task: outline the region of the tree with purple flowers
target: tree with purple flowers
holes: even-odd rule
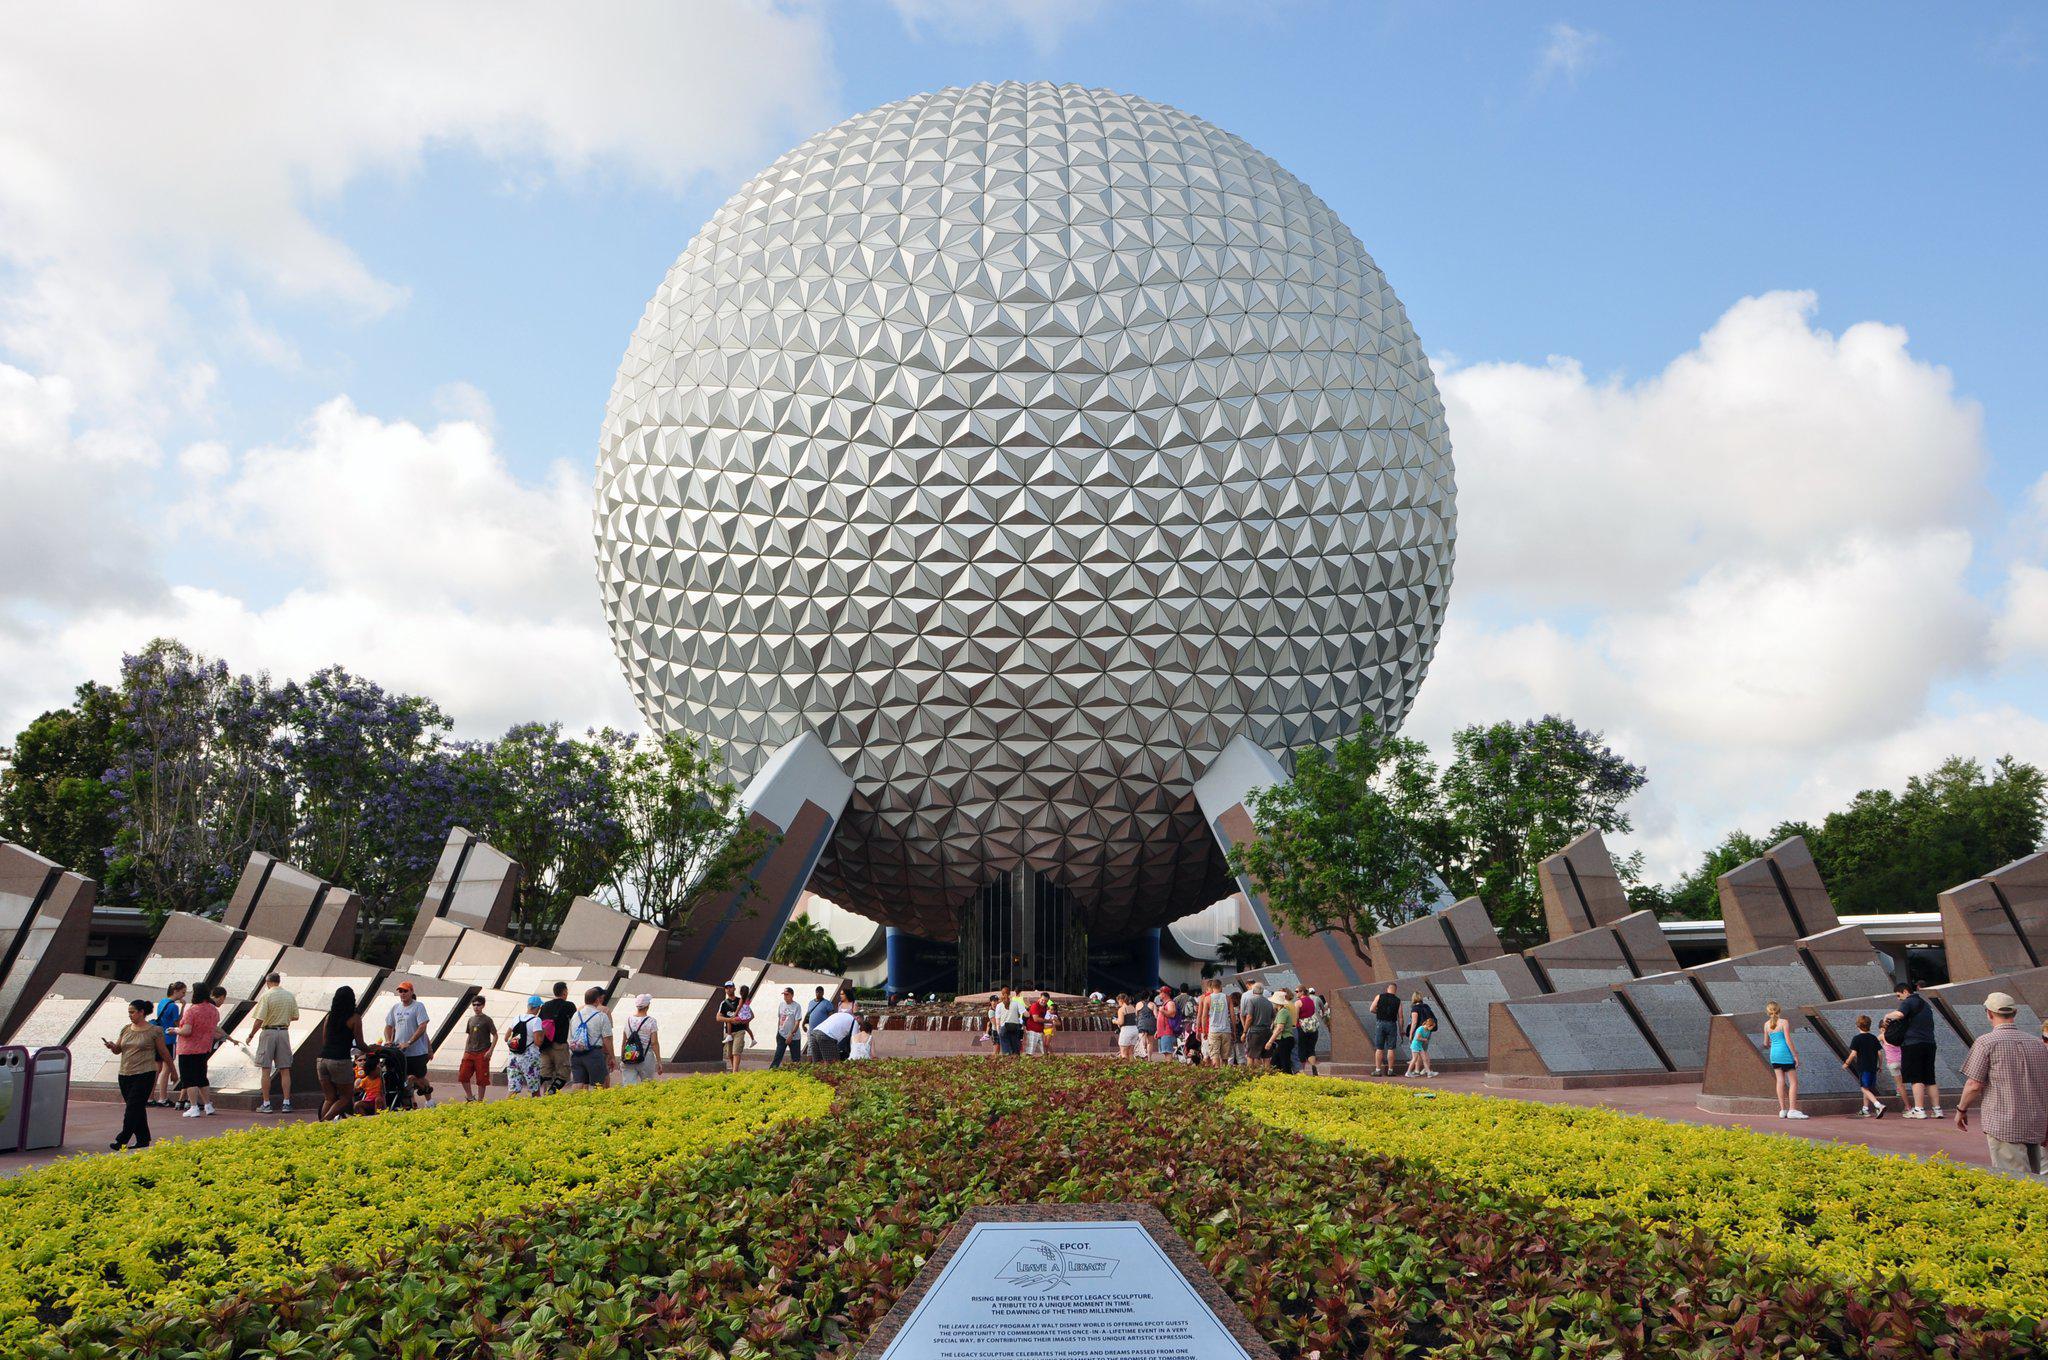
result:
[[[1646,783],[1646,771],[1612,750],[1601,736],[1562,716],[1550,715],[1537,720],[1469,726],[1453,734],[1454,757],[1441,776],[1445,836],[1439,852],[1439,871],[1458,897],[1480,895],[1509,947],[1521,948],[1543,939],[1544,925],[1535,865],[1589,829],[1611,834],[1629,831],[1631,822],[1622,805]],[[1625,883],[1640,875],[1641,855],[1616,859]]]
[[[514,911],[514,933],[528,941],[551,937],[575,896],[591,894],[605,880],[614,858],[624,850],[630,838],[615,806],[615,750],[604,742],[565,737],[560,723],[516,724],[497,741],[464,744],[453,760],[456,802],[468,804],[464,823],[521,864],[523,872]]]

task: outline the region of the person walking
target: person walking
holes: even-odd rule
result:
[[[1887,1020],[1879,1023],[1878,1030],[1882,1062],[1891,1080],[1894,1092],[1901,1101],[1902,1112],[1909,1107],[1908,1089],[1903,1078],[1903,1053],[1893,1035],[1903,1036],[1904,1024],[1902,1020]]]
[[[573,1023],[577,1007],[567,999],[568,985],[564,980],[553,983],[550,998],[541,1005],[538,1013],[543,1025],[539,1043],[539,1070],[544,1090],[550,1094],[558,1092],[568,1085],[571,1075],[571,1060],[568,1045],[570,1027]]]
[[[356,992],[352,986],[345,984],[335,989],[322,1025],[322,1039],[316,1063],[316,1075],[321,1087],[322,1099],[318,1120],[325,1121],[341,1118],[352,1108],[354,1101],[354,1053],[368,1048]]]
[[[1269,1046],[1277,1016],[1275,1004],[1266,994],[1263,981],[1254,981],[1241,1000],[1239,1008],[1243,1042],[1248,1064],[1256,1067],[1266,1065],[1270,1059]]]
[[[291,1112],[291,1070],[294,1058],[288,1025],[301,1017],[294,994],[283,987],[281,974],[273,972],[266,976],[264,989],[254,1005],[248,1033],[258,1073],[260,1102],[257,1113]],[[270,1092],[273,1076],[279,1084],[281,1102],[274,1107]]]
[[[509,1094],[536,1097],[543,1093],[546,1083],[542,1068],[542,1046],[546,1025],[540,1013],[545,1003],[539,995],[527,997],[525,1011],[506,1025],[506,1042],[508,1051],[507,1082]]]
[[[1322,1024],[1321,1003],[1312,988],[1305,988],[1297,1006],[1297,1037],[1296,1070],[1308,1075],[1320,1075],[1317,1054]]]
[[[570,1054],[572,1078],[577,1086],[602,1089],[609,1085],[611,1072],[618,1065],[613,1046],[614,1028],[611,1016],[604,1006],[605,990],[594,985],[585,991],[583,1006],[576,1011],[570,1030]]]
[[[471,999],[470,1013],[465,1022],[464,1048],[458,1071],[458,1081],[466,1101],[474,1103],[485,1099],[490,1083],[490,1060],[498,1039],[497,1023],[486,1013],[486,998],[480,993]]]
[[[1887,1111],[1876,1090],[1877,1076],[1881,1054],[1879,1040],[1872,1032],[1872,1020],[1868,1015],[1858,1015],[1855,1020],[1857,1031],[1850,1041],[1850,1052],[1841,1065],[1857,1078],[1861,1094],[1858,1118],[1882,1118]]]
[[[661,1047],[657,1020],[651,1014],[651,994],[640,994],[634,1000],[635,1014],[626,1021],[621,1035],[618,1067],[622,1084],[628,1086],[654,1080],[659,1075]],[[794,1013],[795,1009],[793,1000],[785,1000],[785,1006]],[[791,989],[784,988],[785,999],[793,995]],[[780,1056],[780,1040],[778,1040],[778,1060]],[[792,1052],[796,1043],[792,1039]]]
[[[1022,1056],[1025,1014],[1023,1005],[1007,983],[1000,990],[993,1016],[999,1028],[1000,1053],[1009,1056]]]
[[[2048,1170],[2043,1158],[2043,1140],[2048,1134],[2048,1047],[2018,1029],[2015,1022],[2018,1002],[2009,994],[1998,990],[1986,996],[1983,1004],[1992,1029],[1975,1039],[1963,1067],[1965,1085],[1956,1105],[1955,1122],[1959,1131],[1969,1130],[1969,1111],[1982,1103],[1982,1126],[1992,1167],[2004,1175],[2029,1175]]]
[[[1119,993],[1116,1000],[1115,1019],[1119,1056],[1128,1059],[1135,1058],[1138,1051],[1139,1034],[1136,1009],[1132,1004],[1128,994]]]
[[[396,986],[396,1000],[387,1012],[384,1028],[384,1044],[398,1048],[402,1056],[406,1082],[413,1090],[419,1103],[426,1108],[432,1108],[431,1087],[427,1076],[430,1053],[429,1016],[426,1006],[416,997],[414,984],[404,979]]]
[[[803,1008],[796,1002],[793,988],[785,986],[782,991],[782,999],[778,1005],[775,1024],[776,1046],[770,1065],[771,1070],[780,1067],[786,1054],[793,1062],[800,1062],[804,1019]]]
[[[1282,988],[1277,991],[1273,1003],[1273,1024],[1265,1046],[1267,1060],[1277,1073],[1293,1074],[1296,1048],[1297,1017],[1292,991]]]
[[[1209,1064],[1219,1067],[1229,1066],[1234,1038],[1230,999],[1218,978],[1205,979],[1202,1009],[1206,1031],[1203,1041],[1204,1058]]]
[[[118,1056],[117,1083],[124,1105],[123,1125],[109,1147],[118,1152],[131,1145],[138,1150],[148,1147],[152,1140],[147,1113],[158,1072],[170,1056],[163,1031],[154,1023],[152,1002],[138,998],[129,1003],[127,1023],[116,1038],[101,1040],[108,1051]]]
[[[212,995],[200,998],[184,1008],[174,1032],[178,1037],[176,1047],[179,1071],[179,1091],[185,1106],[182,1117],[190,1118],[215,1115],[208,1069],[209,1059],[220,1039],[220,1001],[225,1000],[225,988],[215,987]]]
[[[1373,998],[1370,1009],[1373,1022],[1374,1075],[1396,1076],[1397,1054],[1402,1008],[1398,996],[1396,982],[1387,982],[1381,994]]]
[[[833,1001],[827,997],[823,987],[819,986],[814,989],[814,999],[806,1005],[804,1022],[806,1033],[814,1032],[817,1025],[835,1011],[836,1007]]]
[[[823,1063],[839,1062],[846,1059],[851,1037],[857,1024],[854,1013],[836,1009],[813,1029],[811,1039],[814,1060]]]
[[[1768,1060],[1773,1071],[1780,1118],[1804,1120],[1809,1116],[1797,1109],[1798,1091],[1798,1058],[1791,1034],[1791,1023],[1775,1000],[1766,1004],[1766,1018],[1763,1030],[1768,1050]]]
[[[164,997],[156,1005],[152,1020],[165,1038],[167,1051],[174,1047],[175,1037],[172,1031],[179,1022],[185,1002],[187,987],[183,981],[175,981],[167,985]],[[158,1072],[154,1098],[149,1102],[152,1107],[167,1108],[173,1107],[177,1072],[175,1051]]]
[[[1901,1076],[1905,1084],[1901,1087],[1902,1103],[1908,1105],[1903,1117],[1910,1119],[1939,1119],[1943,1117],[1935,1069],[1936,1048],[1934,1012],[1926,999],[1919,995],[1917,984],[1903,979],[1894,989],[1899,1005],[1885,1016],[1887,1022],[1900,1021]]]

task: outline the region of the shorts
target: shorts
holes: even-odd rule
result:
[[[346,1059],[319,1058],[316,1063],[316,1073],[322,1081],[345,1090],[352,1088],[354,1080],[354,1064]]]
[[[260,1032],[255,1046],[254,1057],[259,1070],[267,1073],[291,1069],[294,1060],[293,1047],[289,1032],[283,1029],[266,1029]]]
[[[1025,1034],[1025,1054],[1041,1055],[1045,1052],[1044,1047],[1045,1036],[1043,1032],[1027,1030]]]
[[[1788,1072],[1796,1070],[1797,1066],[1796,1061],[1792,1062],[1779,1062],[1773,1061],[1770,1065],[1774,1071],[1779,1071]]]
[[[1244,1040],[1248,1055],[1254,1060],[1263,1060],[1271,1056],[1267,1051],[1267,1045],[1271,1038],[1271,1028],[1253,1028],[1246,1031]]]
[[[1905,1083],[1931,1085],[1936,1083],[1935,1066],[1936,1046],[1931,1043],[1915,1043],[1902,1046],[1901,1076]]]
[[[1171,1056],[1175,1050],[1178,1036],[1170,1034],[1162,1034],[1157,1036],[1157,1052],[1162,1056]]]
[[[406,1075],[410,1078],[424,1080],[428,1074],[429,1053],[419,1054],[405,1054],[403,1058]]]
[[[1203,1045],[1206,1058],[1212,1063],[1220,1065],[1227,1063],[1231,1055],[1232,1039],[1228,1033],[1219,1032],[1210,1034],[1205,1040]]]
[[[2009,1143],[1987,1134],[1986,1141],[1992,1169],[2005,1174],[2030,1175],[2037,1173],[2042,1167],[2043,1148],[2040,1144]]]
[[[600,1048],[571,1053],[571,1066],[574,1079],[578,1084],[596,1087],[605,1087],[608,1077],[608,1062],[605,1054]]]
[[[1120,1048],[1136,1048],[1139,1036],[1139,1031],[1135,1025],[1125,1025],[1118,1031],[1118,1043]]]
[[[464,1052],[458,1070],[458,1081],[487,1087],[490,1083],[489,1050],[480,1052]]]
[[[1315,1059],[1318,1045],[1319,1031],[1300,1031],[1297,1035],[1297,1058],[1304,1063]]]
[[[1856,1075],[1859,1085],[1863,1089],[1875,1092],[1877,1083],[1877,1074],[1874,1068],[1870,1070],[1857,1070]]]
[[[555,1044],[539,1053],[539,1076],[543,1084],[566,1085],[571,1075],[570,1055],[565,1045]]]
[[[205,1087],[209,1085],[208,1066],[210,1054],[177,1054],[178,1084],[180,1089]]]
[[[1376,1021],[1374,1027],[1374,1050],[1381,1052],[1392,1052],[1396,1050],[1398,1038],[1398,1021]]]
[[[1417,1054],[1422,1054],[1427,1052],[1429,1045],[1429,1035],[1418,1032],[1410,1040],[1410,1052]]]
[[[723,1042],[722,1051],[729,1058],[743,1057],[750,1046],[748,1036],[742,1031],[735,1031],[727,1034]]]

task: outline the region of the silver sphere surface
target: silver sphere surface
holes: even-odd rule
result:
[[[1357,239],[1319,198],[1266,155],[1198,118],[1139,97],[1067,86],[1013,83],[940,90],[859,114],[801,144],[740,189],[676,260],[631,338],[606,410],[595,486],[599,577],[616,651],[649,724],[714,741],[741,778],[803,730],[816,730],[856,778],[854,799],[811,882],[820,893],[889,924],[948,939],[980,883],[1024,863],[1071,889],[1092,935],[1109,936],[1174,920],[1229,890],[1190,783],[1238,732],[1277,753],[1338,738],[1367,717],[1390,729],[1406,716],[1440,634],[1455,545],[1455,493],[1448,433],[1434,375],[1399,301]]]

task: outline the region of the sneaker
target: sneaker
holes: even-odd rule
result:
[[[267,1100],[258,1106],[256,1112],[267,1114],[273,1112],[273,1106],[271,1102]]]
[[[1938,1104],[1927,1117],[1938,1121],[1944,1118],[1944,1111]]]
[[[1909,1107],[1904,1113],[1904,1118],[1918,1120],[1925,1119],[1929,1117],[1924,1110],[1917,1106],[1915,1107]]]
[[[1856,1113],[1856,1117],[1866,1119],[1870,1117],[1870,1108],[1867,1106],[1861,1106]]]
[[[1795,1110],[1786,1112],[1785,1118],[1796,1120],[1805,1120],[1809,1118],[1807,1114],[1801,1111]]]
[[[282,1102],[280,1107],[281,1111],[287,1113],[292,1112],[294,1108],[292,1102],[287,1099]]]
[[[126,1145],[122,1142],[118,1141],[111,1141],[109,1145],[111,1151],[119,1152],[125,1150]]]
[[[201,1116],[202,1112],[198,1107],[191,1107],[184,1110],[181,1117],[186,1118],[196,1118]]]
[[[1787,1117],[1787,1112],[1781,1108],[1776,1112],[1778,1118],[1783,1119]]]
[[[1881,1120],[1887,1112],[1886,1107],[1879,1105],[1874,1108],[1872,1117]]]
[[[203,1108],[204,1115],[208,1116],[212,1116],[216,1114],[215,1106],[211,1103],[207,1103]]]

